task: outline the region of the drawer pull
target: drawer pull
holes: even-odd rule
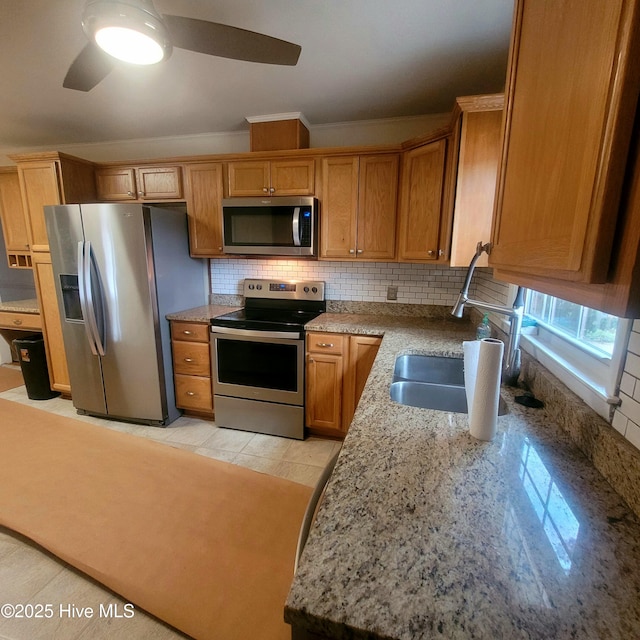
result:
[[[193,359],[191,358],[186,357],[185,359],[184,357],[184,361],[188,363],[193,362]]]
[[[317,346],[323,348],[330,348],[334,347],[334,344],[332,343],[317,343],[316,347]]]
[[[13,322],[13,324],[17,325],[21,325],[23,324],[22,320],[18,319],[14,319]]]
[[[188,396],[195,396],[196,394],[195,392],[191,391],[187,391],[186,394]]]
[[[183,330],[183,334],[188,335],[192,335],[192,331],[188,330]]]

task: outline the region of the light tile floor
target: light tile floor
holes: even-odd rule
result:
[[[0,526],[0,640],[166,640],[187,637],[136,607],[131,617],[125,600],[33,544],[27,539]],[[43,401],[29,400],[24,386],[0,393],[0,398],[20,403],[108,428],[155,440],[176,447],[304,484],[314,486],[323,469],[342,443],[310,437],[303,441],[220,428],[212,422],[183,416],[166,428],[149,427],[77,415],[71,401],[59,397]],[[25,605],[21,612],[17,605]]]

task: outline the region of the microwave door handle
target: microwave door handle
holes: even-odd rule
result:
[[[301,246],[301,239],[300,216],[300,207],[295,207],[293,214],[292,227],[293,236],[293,240],[294,246],[298,247]]]

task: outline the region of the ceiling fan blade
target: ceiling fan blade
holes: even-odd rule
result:
[[[162,15],[169,32],[173,46],[205,54],[246,61],[282,65],[296,66],[302,47],[295,44],[255,32],[227,25],[197,19],[171,15]]]
[[[67,73],[63,82],[63,87],[86,92],[90,90],[106,77],[116,64],[116,60],[91,43],[88,43],[81,51],[71,65]]]

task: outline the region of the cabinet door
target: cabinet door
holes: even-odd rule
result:
[[[346,156],[348,157],[324,158],[322,162],[322,177],[321,230],[321,241],[320,258],[333,258],[348,259],[356,257],[356,241],[358,198],[358,182],[359,160],[357,156]]]
[[[343,357],[339,355],[310,353],[307,358],[307,384],[306,407],[306,422],[307,426],[333,431],[339,434],[342,429],[342,397],[343,375]]]
[[[437,260],[439,256],[440,229],[441,223],[446,153],[446,140],[438,140],[407,152],[404,156],[403,163],[399,225],[399,260],[420,262]]]
[[[102,201],[120,201],[133,200],[137,199],[134,168],[108,168],[96,170],[96,183],[98,199]]]
[[[397,194],[399,155],[372,155],[370,156],[361,156],[359,160],[359,181],[356,254],[359,258],[371,260],[391,260],[395,259],[396,238],[395,234],[396,226]]]
[[[49,246],[44,215],[43,207],[47,205],[57,205],[63,203],[60,185],[59,167],[57,161],[43,161],[26,163],[18,166],[21,192],[30,245],[33,252],[49,252]]]
[[[229,197],[260,196],[269,193],[270,177],[269,173],[270,169],[268,161],[247,161],[245,162],[231,162],[228,164],[229,192]]]
[[[221,163],[185,165],[187,211],[189,226],[190,255],[194,257],[214,257],[223,255],[223,243],[222,216],[223,172]]]
[[[450,261],[450,266],[468,266],[475,253],[477,242],[488,243],[491,239],[491,230],[501,146],[502,116],[504,112],[500,109],[489,111],[469,111],[461,113],[460,128],[460,139],[458,159]],[[475,265],[482,268],[488,266],[487,254],[483,253]]]
[[[578,282],[605,282],[608,273],[622,182],[640,82],[637,64],[640,46],[638,34],[639,1],[625,0],[558,2],[554,0],[520,1],[517,5],[511,46],[506,106],[506,121],[490,265],[496,268]]]
[[[349,355],[347,369],[345,376],[345,397],[343,411],[343,427],[346,433],[351,422],[381,343],[381,338],[372,336],[364,336],[354,335],[349,337]]]
[[[33,258],[33,268],[37,294],[43,326],[43,333],[49,376],[52,389],[62,392],[69,393],[71,390],[63,339],[60,315],[56,295],[54,275],[50,255],[46,253],[34,253]]]
[[[0,172],[0,217],[7,253],[12,254],[19,253],[23,255],[29,252],[29,244],[26,225],[23,211],[19,180],[17,170],[12,169]],[[10,259],[9,266],[18,266],[13,264]]]
[[[178,200],[183,197],[181,167],[173,166],[165,166],[159,167],[141,167],[136,169],[136,179],[137,195],[138,199],[155,201],[156,200],[173,199]]]
[[[272,161],[270,164],[270,187],[273,194],[279,196],[314,195],[315,163],[313,159],[301,159],[297,160]]]

